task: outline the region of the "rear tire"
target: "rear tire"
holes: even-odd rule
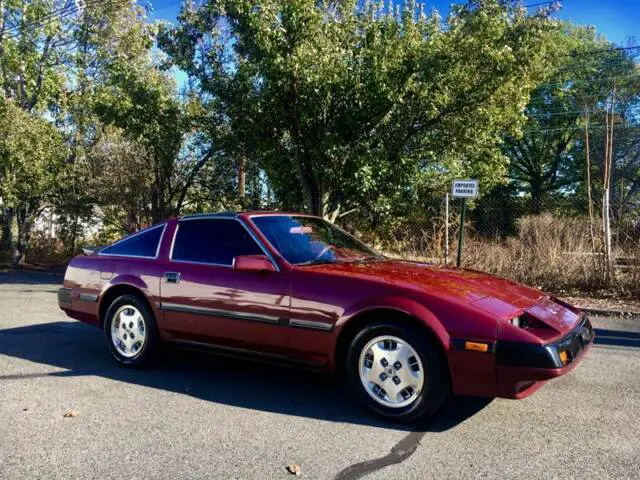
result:
[[[346,357],[346,370],[348,382],[360,400],[371,410],[386,419],[398,422],[412,422],[428,418],[440,408],[450,392],[450,384],[447,366],[436,344],[425,331],[391,321],[378,321],[367,326],[357,333],[351,342]]]
[[[128,294],[117,297],[109,306],[105,315],[104,330],[109,350],[114,359],[121,365],[137,368],[148,364],[153,358],[158,348],[159,340],[155,319],[144,301],[137,296]]]

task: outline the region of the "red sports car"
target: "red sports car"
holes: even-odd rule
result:
[[[189,215],[158,224],[85,256],[77,256],[69,263],[58,303],[69,316],[103,329],[111,355],[123,365],[138,366],[148,362],[165,342],[211,348],[222,353],[286,362],[320,370],[343,372],[358,397],[376,413],[397,421],[411,421],[437,411],[451,391],[458,394],[522,399],[536,390],[547,380],[564,374],[576,366],[593,342],[593,330],[587,317],[574,307],[534,289],[480,272],[385,258],[350,235],[322,219],[306,215],[258,212]]]

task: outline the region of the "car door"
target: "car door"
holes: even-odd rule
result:
[[[161,299],[165,327],[174,338],[184,341],[214,344],[233,348],[282,353],[287,344],[287,330],[284,326],[289,315],[290,302],[288,274],[280,271],[270,272],[239,271],[233,269],[233,259],[240,255],[263,255],[267,252],[241,221],[233,217],[185,217],[178,222],[161,287]]]

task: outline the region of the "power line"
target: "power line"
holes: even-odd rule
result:
[[[640,44],[635,46],[621,47],[613,47],[605,49],[594,50],[582,52],[573,51],[575,52],[569,52],[568,55],[574,55],[578,56],[589,55],[593,55],[601,53],[606,53],[618,51],[622,51],[639,50],[640,48]]]
[[[640,72],[627,75],[622,75],[607,77],[601,77],[589,79],[570,79],[563,82],[549,83],[541,84],[535,88],[538,89],[548,87],[557,87],[570,86],[570,84],[587,84],[603,82],[615,80],[619,80],[621,81],[631,79],[636,79],[640,80]]]
[[[83,2],[75,2],[71,8],[69,8],[70,3],[68,1],[62,9],[55,10],[44,16],[36,22],[31,22],[27,25],[31,28],[43,28],[57,21],[63,20],[81,11],[83,12],[87,7],[92,6],[99,5],[103,3],[113,4],[119,0],[87,0]],[[15,40],[20,36],[20,31],[22,27],[19,24],[4,31],[12,33],[4,38]],[[129,2],[126,0],[120,0],[123,6]]]
[[[81,6],[79,2],[73,2],[67,0],[63,7],[51,11],[43,16],[35,22],[29,22],[28,26],[30,27],[34,25],[34,23],[37,28],[48,25],[59,18],[65,18],[70,12],[74,13],[80,10]],[[9,33],[6,38],[17,38],[18,34],[22,28],[22,25],[16,25],[5,30],[5,33]],[[85,4],[81,7],[84,8]]]
[[[37,22],[42,22],[54,17],[63,12],[69,7],[73,4],[75,9],[79,8],[78,7],[78,2],[73,1],[71,0],[67,0],[61,8],[55,9],[47,13],[37,20]],[[5,33],[10,33],[19,31],[21,29],[21,25],[16,25],[5,30]]]
[[[534,113],[524,113],[528,117],[541,117],[558,116],[580,114],[584,114],[586,110],[586,112],[596,114],[600,113],[605,111],[605,108],[594,107],[585,109],[584,108],[576,109],[557,109],[543,110],[545,109],[538,110],[534,110]],[[632,111],[634,109],[629,110],[624,109],[621,111]]]
[[[154,15],[161,11],[167,10],[179,5],[183,2],[180,0],[176,2],[172,2],[168,3],[157,9],[153,8],[152,12]]]
[[[585,109],[579,109],[581,110],[554,111],[534,113],[524,113],[526,117],[531,118],[542,118],[562,116],[580,116],[585,113]],[[601,113],[606,110],[602,108],[595,108],[593,109],[587,109],[586,112],[592,114],[597,114]],[[615,113],[622,113],[619,110]]]
[[[564,131],[566,132],[579,130],[584,131],[585,127],[576,126],[578,127],[561,128],[539,129],[535,129],[523,130],[523,133],[527,134],[536,133],[546,133]],[[614,123],[614,130],[619,129],[640,129],[640,125],[626,125],[618,123]],[[588,128],[591,129],[600,129],[609,127],[611,125],[601,124],[590,124]]]
[[[554,111],[545,111],[537,113],[525,113],[526,116],[530,118],[533,117],[547,117],[560,116],[577,115],[584,114],[586,110],[582,109],[580,110],[576,110]],[[587,109],[586,111],[589,113],[598,113],[602,109]]]
[[[562,2],[556,1],[544,1],[546,2],[542,2],[531,4],[523,5],[524,8],[532,8],[545,5],[550,5],[559,4]]]
[[[634,56],[630,56],[620,59],[611,60],[596,64],[591,66],[600,70],[613,68],[621,66],[634,65],[638,64],[635,61],[640,54],[634,54]],[[575,71],[581,71],[585,69],[585,65],[573,64],[575,65],[568,65],[557,70],[556,71],[557,74],[577,72]]]

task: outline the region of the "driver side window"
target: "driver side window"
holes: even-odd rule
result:
[[[170,260],[178,261],[202,263],[232,267],[234,257],[242,255],[259,255],[264,253],[241,223],[235,219],[195,218],[181,220],[178,225]]]

